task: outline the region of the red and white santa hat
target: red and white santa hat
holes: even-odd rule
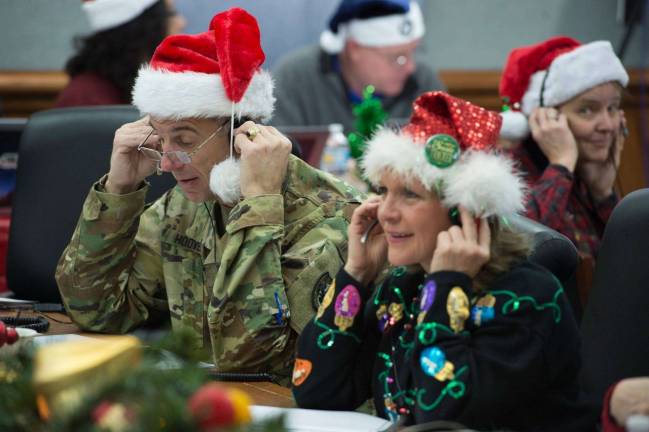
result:
[[[418,179],[427,189],[436,191],[445,207],[452,208],[461,205],[477,216],[503,216],[522,211],[524,189],[523,182],[515,170],[511,159],[499,153],[495,148],[501,125],[501,118],[498,114],[442,92],[430,92],[422,94],[414,103],[410,122],[398,132],[387,129],[380,129],[368,143],[361,165],[367,178],[377,186],[386,169],[408,179]]]
[[[597,41],[582,45],[579,41],[565,36],[557,36],[536,44],[515,49],[510,53],[504,68],[499,90],[500,96],[509,108],[501,114],[503,118],[501,137],[518,140],[530,135],[527,120],[533,109],[540,106],[553,107],[559,105],[592,88],[608,82],[618,82],[625,88],[629,79],[627,72],[608,41]]]
[[[232,8],[214,16],[206,32],[194,35],[184,34],[167,36],[157,48],[149,64],[140,69],[132,91],[133,104],[144,114],[149,114],[158,119],[231,117],[232,110],[237,117],[244,116],[264,121],[271,117],[275,101],[273,94],[274,83],[269,73],[259,68],[266,58],[261,47],[259,27],[255,18],[242,8]]]
[[[124,24],[138,17],[148,8],[160,0],[83,0],[82,8],[88,19],[90,27],[93,33],[104,31]]]

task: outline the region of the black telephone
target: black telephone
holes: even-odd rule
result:
[[[448,210],[450,211],[448,212],[450,220],[453,225],[462,226],[460,214],[458,207],[454,207]]]

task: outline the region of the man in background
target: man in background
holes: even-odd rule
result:
[[[374,86],[376,96],[382,99],[383,107],[391,119],[405,119],[409,117],[413,100],[423,92],[444,88],[431,68],[415,60],[415,52],[425,31],[423,17],[419,6],[416,2],[407,0],[343,0],[330,20],[328,29],[322,33],[319,46],[308,46],[288,55],[281,60],[275,71],[277,103],[273,124],[296,126],[342,123],[347,133],[354,130],[353,106],[361,101],[364,88],[369,85]]]

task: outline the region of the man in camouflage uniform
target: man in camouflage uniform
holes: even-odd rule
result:
[[[226,27],[256,26],[255,19],[240,9],[233,9],[213,17],[209,32],[196,35],[169,36],[158,48],[149,66],[142,68],[134,88],[134,103],[147,117],[121,127],[115,135],[110,171],[92,187],[84,204],[80,221],[58,265],[56,277],[68,313],[81,328],[101,332],[127,332],[139,325],[170,316],[173,330],[188,329],[196,336],[196,344],[210,349],[219,371],[271,372],[285,379],[290,373],[296,336],[313,316],[323,292],[344,262],[348,222],[361,197],[346,184],[290,155],[291,143],[273,128],[247,121],[235,128],[229,115],[232,107],[218,98],[236,102],[235,111],[244,117],[262,119],[271,115],[274,101],[271,78],[253,62],[251,83],[246,84],[238,101],[218,73],[230,59],[219,56],[219,43],[231,36],[217,30]],[[171,172],[179,183],[147,209],[144,203],[147,186],[144,179],[157,169]],[[183,56],[195,54],[201,46],[200,74],[193,70],[195,63],[185,64]],[[237,162],[227,157],[230,137],[240,156]]]

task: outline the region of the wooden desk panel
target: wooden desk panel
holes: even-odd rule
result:
[[[296,406],[290,389],[270,382],[222,382],[221,384],[227,387],[236,388],[243,391],[249,395],[255,405],[259,405],[286,408],[295,408]]]

